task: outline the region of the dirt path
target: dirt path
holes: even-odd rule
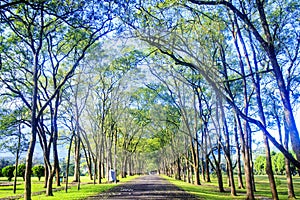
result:
[[[181,189],[170,183],[166,180],[159,176],[155,175],[146,175],[148,176],[143,176],[126,183],[117,186],[106,192],[97,195],[92,197],[87,198],[87,200],[104,199],[109,199],[113,200],[122,199],[126,199],[135,200],[139,199],[143,200],[150,199],[160,200],[170,199],[174,200],[175,199],[186,199],[184,200],[193,199],[198,199],[192,195],[187,193]]]

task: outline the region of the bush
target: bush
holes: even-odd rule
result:
[[[254,165],[255,173],[258,175],[265,174],[266,172],[266,157],[264,156],[260,156],[262,155],[258,156],[255,160]]]
[[[2,170],[3,177],[4,176],[8,178],[8,181],[11,181],[14,176],[14,174],[15,166],[11,165],[4,167]]]
[[[285,174],[285,158],[283,154],[281,153],[277,153],[272,157],[272,161],[273,169],[277,175],[281,175]]]
[[[45,169],[43,165],[35,165],[32,169],[33,175],[38,177],[38,178],[40,182],[40,178],[43,176],[44,176]]]
[[[17,170],[17,176],[22,177],[23,177],[23,180],[25,180],[25,173],[26,165],[24,164],[19,164]]]

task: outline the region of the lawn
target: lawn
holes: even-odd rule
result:
[[[46,197],[45,194],[37,195],[33,195],[32,198],[33,200],[42,199],[57,200],[66,199],[70,199],[74,200],[79,199],[83,199],[89,196],[91,196],[103,191],[105,191],[117,185],[113,183],[109,184],[98,184],[94,185],[88,178],[89,177],[81,177],[81,182],[82,180],[81,186],[79,192],[77,189],[77,185],[74,185],[69,188],[67,193],[63,190],[54,192],[54,196],[50,197]],[[18,178],[17,193],[13,195],[13,186],[0,186],[0,198],[10,197],[23,194],[24,192],[24,182],[22,178]],[[36,192],[45,191],[45,188],[43,188],[44,184],[44,179],[42,178],[40,182],[36,177],[32,177],[32,193]],[[139,176],[131,176],[123,179],[121,177],[120,182],[122,182],[120,183],[129,181]],[[8,183],[7,178],[1,177],[0,178],[0,184],[3,183]],[[57,188],[55,184],[53,184],[53,189]],[[64,188],[64,184],[58,188]],[[9,183],[13,183],[13,180],[12,182]]]
[[[227,185],[226,179],[224,177],[224,185],[226,192],[221,194],[218,190],[217,180],[214,176],[211,183],[206,183],[202,181],[200,186],[198,186],[180,181],[174,179],[166,176],[162,176],[172,183],[183,189],[188,192],[194,194],[201,199],[210,200],[216,200],[220,199],[224,200],[239,199],[245,199],[246,191],[245,189],[237,189],[238,196],[234,197],[230,196],[230,189]],[[257,192],[255,192],[255,197],[258,199],[271,199],[272,195],[271,196],[270,188],[267,176],[261,175],[263,176],[255,176],[255,179]],[[287,198],[287,192],[286,181],[285,176],[276,176],[277,188],[279,196],[279,199],[286,200]],[[300,177],[296,176],[297,177],[293,177],[294,183],[294,188],[296,197],[300,197]]]

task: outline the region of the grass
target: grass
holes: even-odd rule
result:
[[[113,184],[99,184],[93,185],[90,180],[86,177],[81,177],[81,186],[79,192],[77,189],[77,185],[74,185],[69,188],[67,194],[64,190],[53,192],[54,196],[45,196],[45,194],[37,195],[33,195],[32,198],[34,200],[42,199],[53,200],[70,199],[74,200],[85,199],[86,197],[94,195],[107,190],[111,188],[116,186],[118,184],[111,183]],[[22,178],[18,178],[17,193],[13,195],[13,186],[0,186],[0,198],[10,197],[23,194],[24,192],[24,182]],[[44,180],[38,181],[37,177],[33,177],[32,180],[32,193],[36,192],[45,191],[45,188],[43,188],[44,184]],[[122,182],[120,183],[129,181],[137,177],[138,176],[129,176],[129,177],[122,179],[121,177],[120,182]],[[7,183],[7,179],[2,177],[0,179],[0,183],[4,183],[3,182]],[[53,184],[53,189],[58,187],[54,184]],[[58,188],[64,188],[64,184]],[[104,179],[103,182],[105,181]],[[14,182],[9,182],[12,183]]]
[[[223,181],[226,192],[222,193],[221,194],[218,190],[217,178],[211,176],[212,182],[210,183],[201,182],[202,185],[198,186],[181,181],[165,176],[162,176],[166,179],[184,190],[197,196],[198,198],[208,200],[216,200],[220,199],[224,200],[239,199],[245,199],[246,193],[245,189],[237,189],[238,196],[232,197],[230,193],[230,189],[227,185],[227,181],[224,177]],[[258,199],[272,199],[270,188],[267,176],[255,176],[255,179],[257,192],[255,192],[255,197]],[[279,199],[287,199],[287,192],[286,181],[285,176],[276,176],[277,188],[279,196]],[[296,197],[300,197],[300,177],[293,177],[294,183],[294,188]],[[235,184],[237,184],[237,180],[235,180]]]
[[[13,181],[8,182],[6,177],[0,177],[0,183],[8,184],[12,184],[8,186],[0,186],[0,198],[4,198],[5,197],[19,195],[24,193],[24,182],[22,178],[20,177],[17,178],[17,187],[16,194],[13,193]],[[33,177],[32,180],[32,192],[36,192],[46,190],[43,188],[44,184],[44,180],[42,177],[41,181],[37,181],[39,180],[35,177]]]

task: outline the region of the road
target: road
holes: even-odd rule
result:
[[[122,199],[139,200],[153,199],[157,200],[161,200],[172,199],[172,200],[185,199],[185,200],[192,199],[194,200],[198,198],[192,195],[187,193],[181,189],[174,185],[168,182],[168,181],[157,175],[148,175],[146,176],[142,176],[129,182],[122,184],[122,183],[108,191],[97,195],[92,197],[87,198],[87,200],[105,199],[114,200]]]

